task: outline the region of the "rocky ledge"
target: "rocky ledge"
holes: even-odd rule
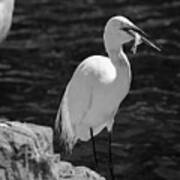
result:
[[[0,180],[106,180],[95,172],[86,167],[74,167],[70,162],[61,161],[60,155],[54,153],[53,148],[53,133],[52,129],[48,127],[40,126],[28,123],[11,122],[4,120],[0,120]]]

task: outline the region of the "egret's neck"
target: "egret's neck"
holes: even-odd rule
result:
[[[122,45],[120,48],[116,49],[112,49],[108,51],[108,55],[111,60],[114,64],[123,65],[124,65],[128,63],[129,63],[127,57],[124,52],[123,49]]]

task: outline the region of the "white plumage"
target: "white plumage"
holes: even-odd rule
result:
[[[129,92],[131,77],[131,71],[129,62],[123,50],[123,44],[135,39],[133,50],[135,54],[137,46],[143,42],[145,42],[151,46],[159,50],[159,48],[147,39],[145,33],[126,18],[121,16],[115,16],[110,19],[105,26],[104,35],[104,41],[106,52],[108,53],[108,57],[97,55],[90,56],[80,63],[73,75],[66,88],[56,119],[55,129],[62,147],[63,145],[67,150],[71,150],[78,139],[82,141],[87,141],[91,138],[90,129],[91,127],[93,131],[93,135],[97,135],[105,126],[110,132],[114,123],[114,118],[120,104]]]
[[[77,69],[74,74],[66,90],[68,94],[63,98],[67,98],[67,104],[69,112],[69,117],[71,121],[76,140],[79,139],[83,141],[86,141],[90,139],[90,126],[93,130],[95,136],[97,134],[105,127],[111,130],[114,120],[114,116],[118,108],[119,104],[126,95],[128,91],[130,83],[130,70],[129,63],[124,61],[124,65],[116,67],[109,58],[101,56],[91,56],[82,62]]]
[[[0,42],[6,37],[9,30],[11,26],[12,21],[12,17],[14,8],[14,0],[0,0]]]

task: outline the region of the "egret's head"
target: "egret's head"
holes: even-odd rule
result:
[[[149,40],[148,41],[148,36],[139,28],[126,18],[122,16],[114,16],[116,17],[112,17],[107,23],[105,27],[104,34],[104,39],[105,47],[107,52],[111,50],[119,50],[120,47],[124,44],[132,40],[135,42],[133,47],[132,48],[132,49],[135,54],[137,46],[143,42],[158,50],[160,50],[154,43]]]

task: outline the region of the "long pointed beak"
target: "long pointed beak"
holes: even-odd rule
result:
[[[123,28],[123,30],[127,31],[129,34],[134,36],[133,32],[134,32],[138,33],[141,37],[144,43],[152,47],[158,51],[162,51],[161,50],[158,46],[157,44],[156,46],[156,44],[143,30],[134,25],[135,26],[126,27],[128,28]]]

